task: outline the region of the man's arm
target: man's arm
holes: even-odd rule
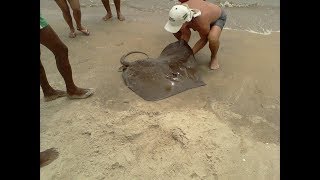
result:
[[[191,32],[189,28],[185,27],[182,29],[181,30],[181,39],[186,40],[184,41],[189,42],[191,34]]]
[[[190,42],[189,41],[191,35],[191,32],[189,28],[188,28],[186,24],[185,23],[177,33],[173,33],[173,34],[178,40],[182,39],[186,41],[186,42]]]
[[[193,47],[192,49],[194,54],[195,54],[205,46],[208,41],[207,36],[204,36],[199,33],[200,37],[200,38]]]
[[[179,41],[181,39],[181,35],[182,35],[181,31],[176,32],[178,33],[173,33],[173,34]]]

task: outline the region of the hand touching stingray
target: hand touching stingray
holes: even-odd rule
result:
[[[174,95],[190,89],[205,85],[196,70],[196,62],[192,50],[185,40],[180,40],[179,41],[169,44],[161,53],[159,57],[155,59],[149,58],[149,57],[132,62],[125,61],[125,58],[132,53],[142,53],[146,55],[145,53],[137,51],[129,52],[120,59],[122,65],[122,75],[125,85],[145,100],[152,101],[160,100]]]

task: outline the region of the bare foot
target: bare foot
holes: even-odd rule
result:
[[[117,16],[120,21],[124,21],[125,19],[125,17],[120,13],[119,12]]]
[[[54,161],[54,160],[58,158],[59,154],[59,153],[55,148],[51,148],[49,149],[48,149],[42,152],[40,152],[40,168],[45,166],[49,164]]]
[[[212,59],[210,64],[210,68],[211,70],[215,70],[219,69],[220,66],[219,66],[217,58],[216,57]]]
[[[88,29],[84,28],[86,27],[81,26],[80,29],[78,26],[77,30],[81,32],[85,35],[89,36],[90,35],[90,31],[89,33]]]
[[[70,39],[71,38],[75,38],[76,36],[75,30],[71,30],[69,34]]]
[[[102,18],[104,21],[110,20],[108,19],[112,18],[112,14],[105,14],[107,15]]]
[[[44,101],[46,102],[54,100],[61,97],[64,97],[68,94],[64,91],[59,90],[55,90],[49,93],[45,93],[47,94],[44,96]]]
[[[93,94],[95,93],[93,92],[95,92],[93,88],[86,89],[78,88],[77,89],[71,92],[68,92],[68,98],[73,99],[82,99],[87,98]]]

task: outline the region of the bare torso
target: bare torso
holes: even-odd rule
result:
[[[205,37],[209,34],[210,28],[210,23],[214,22],[215,21],[220,17],[221,13],[221,8],[218,6],[214,4],[201,0],[190,0],[182,4],[188,4],[189,8],[194,9],[198,9],[201,11],[201,15],[197,17],[192,19],[190,22],[186,22],[183,26],[182,28],[190,28],[198,32],[200,36]]]

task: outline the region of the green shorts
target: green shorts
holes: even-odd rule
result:
[[[44,28],[44,27],[48,26],[48,25],[47,21],[43,18],[41,14],[40,15],[40,29]]]

